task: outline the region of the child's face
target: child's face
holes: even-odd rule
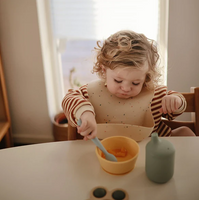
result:
[[[148,65],[146,62],[144,66],[139,69],[135,69],[130,67],[124,68],[116,68],[113,70],[109,69],[106,69],[106,78],[107,88],[111,94],[112,94],[120,98],[128,99],[127,98],[138,96],[137,95],[141,92],[144,82],[145,82],[146,74],[148,71]]]

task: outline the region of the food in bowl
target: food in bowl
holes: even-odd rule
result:
[[[127,154],[127,150],[123,147],[119,149],[108,149],[107,151],[111,154],[112,154],[116,157],[125,157]],[[103,154],[102,152],[102,157],[105,158],[104,152]]]

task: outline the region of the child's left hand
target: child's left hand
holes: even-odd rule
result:
[[[162,102],[162,106],[159,111],[161,112],[159,113],[164,113],[164,114],[168,113],[172,113],[179,109],[182,104],[182,102],[181,98],[175,95],[167,95],[163,97]]]

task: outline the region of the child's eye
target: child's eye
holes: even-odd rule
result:
[[[113,80],[118,83],[122,83],[122,81],[119,81],[115,79]]]
[[[141,83],[133,83],[135,82],[131,83],[136,86],[137,86]]]

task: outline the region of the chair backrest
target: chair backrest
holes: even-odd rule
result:
[[[189,112],[192,113],[192,120],[190,121],[181,121],[176,119],[176,120],[169,121],[165,119],[163,119],[164,123],[166,124],[173,129],[183,126],[186,126],[190,128],[196,135],[197,136],[199,136],[199,87],[194,87],[196,88],[191,88],[191,91],[193,92],[187,93],[182,93],[185,98],[187,102],[187,107],[185,111],[185,112]]]
[[[164,122],[166,124],[173,129],[183,126],[186,126],[190,128],[196,135],[197,136],[199,136],[199,87],[194,87],[196,88],[192,88],[193,92],[187,93],[182,93],[185,98],[187,102],[187,107],[185,111],[185,112],[189,112],[193,114],[192,116],[193,116],[191,121],[184,121],[174,120],[170,121],[165,119],[162,119]],[[76,127],[72,127],[69,123],[68,125],[68,140],[82,139],[83,137],[79,134],[77,134],[77,130]]]

